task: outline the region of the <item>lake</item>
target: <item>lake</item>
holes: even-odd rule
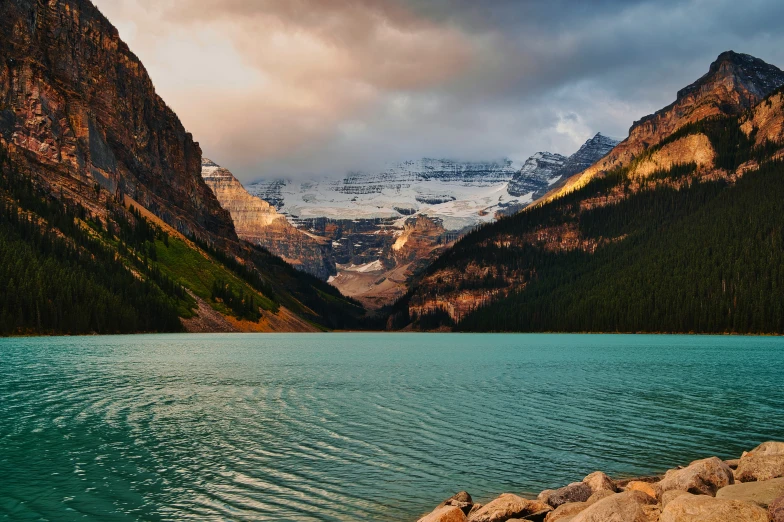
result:
[[[646,474],[712,455],[730,459],[768,439],[784,439],[784,339],[774,337],[586,335],[349,334],[171,335],[0,339],[0,516],[15,520],[413,520],[458,490],[466,489],[480,502],[504,492],[534,492],[575,481],[598,469],[614,476]]]

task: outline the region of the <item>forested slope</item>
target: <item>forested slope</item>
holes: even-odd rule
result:
[[[595,178],[585,186],[472,233],[434,263],[395,309],[389,326],[400,328],[409,322],[424,330],[448,325],[462,331],[578,331],[742,333],[784,333],[784,214],[784,174],[782,128],[784,97],[779,90],[740,116],[718,116],[687,124],[625,165]],[[445,296],[457,295],[480,292],[488,298],[461,314]]]

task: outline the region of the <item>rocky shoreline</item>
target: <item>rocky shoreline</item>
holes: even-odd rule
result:
[[[432,512],[421,517],[418,522],[507,522],[522,521],[545,522],[784,522],[784,442],[771,441],[762,444],[734,460],[723,461],[716,457],[709,457],[666,472],[660,476],[634,478],[615,481],[599,470],[581,480],[555,490],[543,490],[536,499],[529,499],[515,494],[505,493],[484,505],[474,502],[468,492],[462,491],[439,504]]]

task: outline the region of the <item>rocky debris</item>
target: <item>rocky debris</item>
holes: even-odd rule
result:
[[[502,495],[475,511],[471,511],[468,518],[469,522],[505,522],[515,518],[521,518],[540,513],[549,511],[553,508],[541,501],[525,499],[516,495],[507,493]]]
[[[695,495],[687,493],[679,496],[667,504],[661,514],[659,522],[768,522],[768,516],[766,510],[753,503],[734,500],[720,499],[705,495]]]
[[[467,492],[462,491],[438,505],[434,511],[420,520],[430,522],[460,520],[460,514],[467,514],[466,522],[513,522],[517,520],[554,522],[784,522],[784,476],[761,481],[735,484],[730,464],[735,464],[732,460],[722,461],[716,456],[691,462],[688,466],[667,471],[663,478],[659,476],[646,476],[615,481],[601,471],[589,474],[580,482],[575,482],[561,488],[542,491],[534,501],[506,492],[484,505],[475,502]],[[780,455],[784,442],[767,442],[742,456],[739,465],[746,459]]]
[[[737,500],[755,503],[761,507],[766,508],[770,505],[778,498],[784,496],[784,477],[762,481],[742,483],[731,485],[720,489],[716,494],[716,498],[720,498],[730,500]]]
[[[769,505],[768,512],[770,522],[784,522],[784,495],[775,500]]]
[[[628,491],[611,495],[599,501],[588,507],[573,518],[571,522],[654,522],[658,521],[659,509],[655,499],[639,491]]]
[[[744,454],[740,459],[735,475],[736,480],[743,482],[766,480],[779,477],[784,477],[784,443],[770,441],[761,444],[750,452]]]
[[[661,497],[664,492],[671,490],[682,490],[690,493],[714,496],[719,489],[734,483],[733,471],[724,462],[716,457],[693,461],[686,468],[668,471],[665,476],[656,486],[657,497]]]

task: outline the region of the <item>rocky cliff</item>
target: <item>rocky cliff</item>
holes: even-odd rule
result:
[[[113,195],[128,195],[178,230],[201,236],[211,234],[223,238],[236,238],[230,217],[200,178],[201,149],[157,93],[143,65],[120,39],[117,31],[88,0],[14,0],[0,3],[0,116],[0,138],[15,159],[43,178],[52,187],[78,200],[85,199],[85,187],[101,186]]]
[[[294,266],[319,278],[325,280],[336,273],[335,264],[330,255],[331,246],[328,241],[310,235],[296,228],[270,204],[260,198],[250,194],[229,170],[225,169],[205,157],[202,161],[202,177],[215,194],[222,207],[230,212],[237,234],[240,238],[263,247],[272,253],[282,258]]]
[[[335,288],[295,269],[276,256],[239,239],[230,213],[224,210],[202,177],[202,150],[157,93],[144,67],[120,39],[117,31],[89,0],[15,0],[0,2],[0,199],[9,205],[11,215],[29,215],[39,236],[56,238],[80,249],[78,254],[104,295],[115,295],[120,310],[134,298],[138,317],[148,317],[157,303],[180,320],[186,329],[211,329],[202,312],[212,310],[224,323],[235,321],[234,330],[275,330],[356,327],[365,311],[353,301],[346,300]],[[291,260],[321,258],[319,246],[275,216],[267,204],[252,201],[278,235],[300,237],[300,241],[280,241],[279,253]],[[32,311],[51,305],[46,289],[58,284],[43,275],[24,289]],[[112,330],[104,325],[89,326],[99,332],[158,331],[163,327],[118,313],[122,328]],[[123,290],[104,275],[111,268],[130,289],[138,278],[144,291]],[[50,330],[39,320],[35,332],[83,332],[55,326]],[[250,226],[247,212],[237,219],[244,231]],[[25,325],[11,322],[7,331],[24,331]],[[33,254],[42,258],[53,254],[41,248]],[[275,235],[268,235],[266,245],[275,248]],[[323,280],[330,274],[314,270]],[[25,230],[23,222],[13,233]]]
[[[572,177],[561,187],[547,195],[546,199],[554,198],[579,188],[595,177],[628,164],[643,153],[685,125],[718,115],[736,115],[753,106],[784,83],[784,73],[778,68],[750,55],[728,51],[719,55],[711,65],[708,72],[696,81],[678,92],[676,101],[653,114],[644,117],[634,123],[630,129],[628,137],[617,146],[604,158],[582,172]]]

